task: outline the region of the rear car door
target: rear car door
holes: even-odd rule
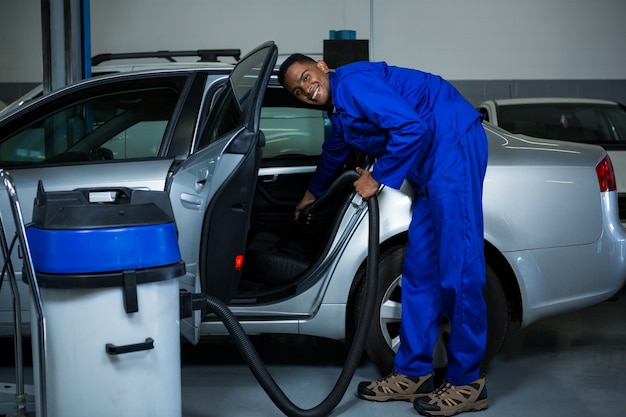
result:
[[[225,301],[230,300],[235,293],[241,277],[256,181],[265,140],[260,128],[261,105],[272,70],[277,58],[277,48],[273,42],[267,42],[256,48],[238,62],[226,82],[221,84],[221,90],[213,96],[210,113],[204,120],[199,120],[200,128],[193,154],[185,160],[171,178],[168,188],[179,232],[186,237],[180,243],[181,253],[187,267],[186,280],[193,276],[193,281],[183,282],[182,287],[193,293],[201,292]],[[189,340],[195,343],[199,340],[199,327],[202,317],[201,311],[194,311],[192,318],[181,321],[181,332]]]

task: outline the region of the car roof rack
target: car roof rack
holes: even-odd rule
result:
[[[142,58],[164,58],[171,62],[176,62],[175,57],[192,57],[196,56],[200,58],[198,62],[218,62],[218,57],[233,57],[237,62],[240,58],[241,54],[241,49],[198,49],[200,50],[178,51],[168,51],[166,50],[150,52],[118,53],[105,53],[94,56],[91,61],[91,65],[95,66],[103,62],[114,60]]]

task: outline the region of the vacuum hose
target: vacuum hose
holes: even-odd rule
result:
[[[257,380],[277,407],[286,415],[290,417],[308,417],[327,416],[341,401],[360,362],[368,329],[373,315],[376,298],[379,254],[379,217],[377,196],[373,196],[367,200],[369,215],[369,227],[367,269],[365,281],[365,299],[362,317],[360,319],[343,368],[333,389],[321,403],[310,409],[302,409],[293,404],[276,383],[261,360],[252,343],[239,322],[227,306],[219,300],[207,295],[206,307],[221,319],[229,332],[234,338],[238,349]],[[352,171],[341,176],[333,185],[346,181],[354,181],[359,175]]]

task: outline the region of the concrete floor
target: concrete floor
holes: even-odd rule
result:
[[[626,417],[626,290],[617,301],[606,302],[584,310],[540,321],[524,329],[510,329],[502,350],[493,361],[488,371],[489,409],[475,415],[486,417],[594,417]],[[183,417],[273,417],[282,415],[259,385],[229,339],[206,341],[198,346],[182,345],[182,389]],[[312,408],[325,398],[334,385],[345,358],[346,350],[343,344],[322,339],[290,336],[257,336],[253,341],[273,377],[286,394],[300,408]],[[407,402],[377,403],[360,400],[354,394],[358,381],[380,377],[372,362],[365,359],[357,371],[345,395],[331,416],[358,417],[418,416]],[[15,372],[7,363],[6,343],[3,345],[0,381],[10,381]]]

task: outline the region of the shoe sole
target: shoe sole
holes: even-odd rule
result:
[[[414,402],[418,398],[425,396],[426,394],[411,395],[402,397],[397,396],[369,396],[358,393],[358,397],[365,400],[379,402],[399,401]]]
[[[449,417],[465,412],[471,412],[480,411],[484,410],[488,408],[488,399],[482,399],[484,400],[479,400],[473,403],[462,406],[457,409],[453,410],[445,411],[439,411],[425,410],[424,408],[420,407],[418,403],[414,403],[415,409],[421,414],[430,417]]]

